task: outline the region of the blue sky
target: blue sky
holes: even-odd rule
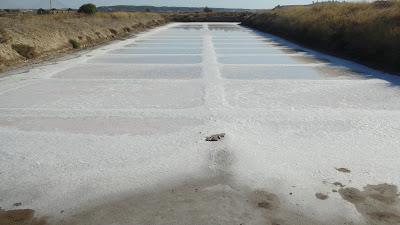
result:
[[[167,6],[189,6],[200,7],[207,6],[212,7],[235,8],[271,8],[277,5],[298,4],[304,4],[311,3],[313,0],[53,0],[55,7],[60,8],[67,7],[71,7],[75,8],[81,5],[81,4],[90,2],[100,6],[101,5],[115,5],[119,4],[134,5],[144,5]],[[0,8],[44,8],[48,7],[49,0],[0,0]]]

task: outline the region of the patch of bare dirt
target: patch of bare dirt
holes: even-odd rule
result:
[[[365,186],[362,191],[353,187],[339,189],[339,192],[343,199],[351,203],[356,207],[357,211],[363,215],[367,220],[369,224],[378,225],[400,225],[400,203],[398,191],[397,186],[384,183],[386,184],[370,185]]]
[[[48,224],[45,217],[38,218],[33,215],[35,214],[34,210],[30,209],[7,210],[4,210],[0,209],[0,224],[3,225],[48,225]]]
[[[316,193],[315,195],[317,199],[324,200],[328,199],[330,197],[326,194],[322,193]]]
[[[257,203],[257,207],[271,210],[279,208],[280,202],[278,196],[274,194],[261,190],[257,190],[253,192],[251,196],[253,202]]]
[[[352,171],[350,169],[346,168],[342,168],[344,167],[340,168],[334,168],[338,171],[344,173],[349,173]]]
[[[346,186],[344,185],[340,182],[335,182],[332,184],[338,187],[341,187],[342,188]]]
[[[221,134],[216,134],[206,137],[206,139],[204,140],[209,141],[218,141],[225,137],[225,133],[219,133]]]

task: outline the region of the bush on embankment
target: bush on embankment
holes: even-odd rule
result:
[[[95,14],[97,11],[96,5],[89,3],[87,4],[85,4],[81,6],[78,10],[78,13],[93,14]]]
[[[33,13],[4,13],[0,14],[0,71],[9,68],[10,66],[17,65],[39,59],[52,57],[61,52],[66,52],[76,48],[82,48],[95,45],[110,40],[144,30],[150,27],[163,24],[167,22],[165,18],[159,14],[151,13],[125,13],[121,12],[109,13],[97,13],[93,15],[88,15],[81,13],[71,12],[66,13],[38,15]]]
[[[243,24],[264,31],[313,47],[339,55],[358,60],[363,63],[368,64],[383,69],[400,71],[400,2],[396,1],[380,1],[373,3],[327,3],[304,6],[279,7],[253,16],[243,22]]]

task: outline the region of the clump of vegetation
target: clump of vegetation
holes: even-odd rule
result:
[[[91,37],[87,35],[86,38],[86,39],[89,44],[93,44],[94,42],[94,41]]]
[[[129,27],[124,27],[123,30],[128,33],[132,31],[131,30]]]
[[[77,41],[73,39],[70,39],[69,42],[72,46],[74,49],[79,49],[81,46],[81,44]]]
[[[6,44],[10,42],[12,38],[11,37],[4,29],[0,29],[0,44]]]
[[[253,16],[243,22],[246,25],[296,41],[311,47],[314,47],[344,56],[353,58],[371,65],[392,70],[400,71],[400,66],[399,62],[400,54],[400,2],[396,1],[379,1],[374,3],[326,3],[314,4],[310,6],[291,6],[281,7],[259,14]]]
[[[51,12],[48,10],[46,10],[42,8],[39,8],[36,13],[39,15],[43,15],[48,14]]]
[[[96,5],[89,3],[90,4],[85,4],[81,6],[78,10],[78,13],[93,14],[95,14],[97,11]]]
[[[210,8],[206,6],[203,10],[204,12],[209,13],[214,11]]]
[[[37,54],[34,47],[28,45],[22,44],[13,44],[11,47],[20,55],[28,59],[32,59],[38,56],[37,55]]]
[[[119,32],[114,29],[110,28],[109,30],[113,35],[117,35],[118,33]]]

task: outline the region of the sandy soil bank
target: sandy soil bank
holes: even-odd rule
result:
[[[84,15],[76,13],[45,15],[23,14],[14,14],[9,13],[0,15],[0,72],[22,65],[49,58],[74,50],[97,45],[104,42],[136,33],[152,27],[166,23],[166,19],[159,14],[151,13],[99,13],[93,16]]]

